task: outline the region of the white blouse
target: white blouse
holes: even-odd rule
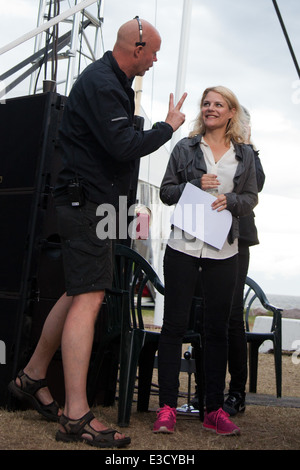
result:
[[[182,230],[174,226],[174,228],[171,232],[168,242],[168,245],[175,250],[185,253],[191,256],[215,259],[223,259],[231,257],[238,253],[238,238],[230,245],[227,240],[227,238],[221,250],[219,250],[196,238],[191,238],[190,234],[186,234]],[[238,162],[235,156],[235,152],[233,144],[231,143],[230,147],[217,163],[215,162],[213,154],[209,146],[202,137],[200,145],[207,167],[207,173],[211,173],[217,175],[220,184],[218,187],[218,193],[221,194],[232,192],[233,188],[233,179],[237,168]]]

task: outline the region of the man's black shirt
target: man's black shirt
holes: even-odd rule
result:
[[[136,175],[135,167],[139,158],[155,151],[172,137],[173,130],[171,126],[164,122],[158,123],[150,130],[142,131],[135,130],[133,125],[134,111],[134,92],[131,86],[132,82],[119,67],[110,50],[103,57],[87,67],[76,81],[67,100],[60,129],[59,137],[62,154],[63,166],[56,185],[55,196],[60,199],[65,197],[67,193],[67,187],[70,180],[76,178],[81,182],[86,199],[98,204],[105,203],[112,204],[117,208],[119,195],[127,195],[131,184],[132,175]]]

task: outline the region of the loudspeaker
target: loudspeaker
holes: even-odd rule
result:
[[[0,406],[6,406],[10,398],[7,392],[8,383],[26,363],[40,335],[44,321],[51,308],[65,290],[63,270],[52,191],[61,163],[58,138],[58,130],[66,98],[56,93],[50,92],[30,96],[8,99],[4,104],[0,104],[0,135],[1,147],[0,170],[0,258],[1,262],[0,279],[0,340],[1,344],[0,367]]]

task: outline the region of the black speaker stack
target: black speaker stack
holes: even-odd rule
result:
[[[58,137],[58,129],[62,115],[66,98],[54,92],[10,99],[0,105],[0,296],[0,406],[9,405],[8,383],[26,363],[38,341],[44,321],[51,308],[64,291],[64,281],[59,239],[57,232],[55,212],[52,195],[52,190],[61,164]]]

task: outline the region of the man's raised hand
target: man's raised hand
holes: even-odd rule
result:
[[[169,103],[169,108],[167,116],[165,122],[166,122],[172,126],[174,132],[184,123],[185,119],[185,114],[184,114],[180,111],[183,104],[187,96],[187,93],[184,93],[181,98],[178,102],[176,106],[174,106],[174,97],[173,93],[170,94]]]

